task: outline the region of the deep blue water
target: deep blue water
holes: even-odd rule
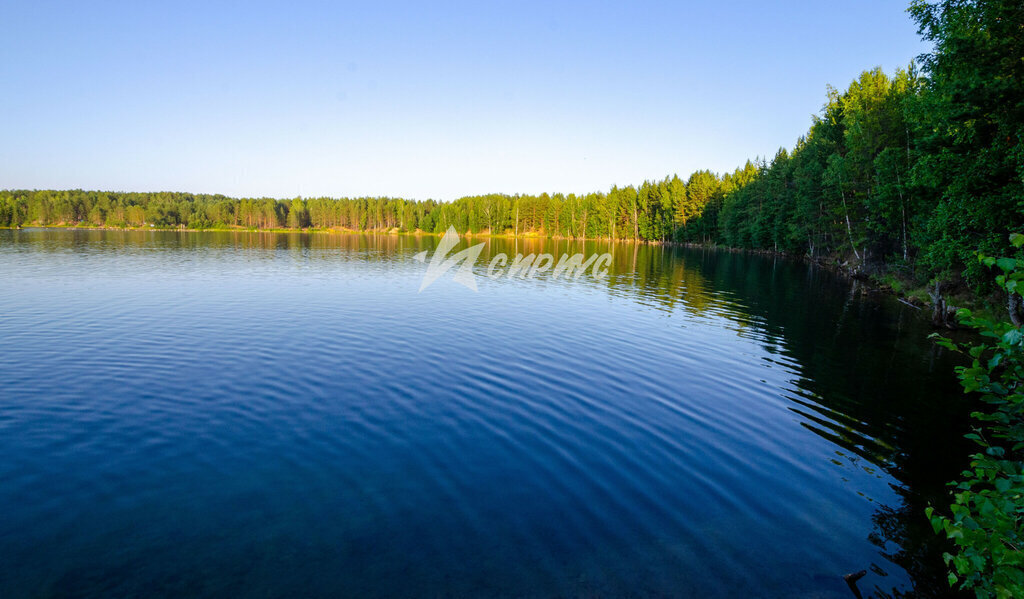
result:
[[[412,256],[437,245],[436,237],[26,230],[0,234],[0,597],[434,597],[565,597],[588,596],[853,597],[840,576],[869,568],[859,587],[867,593],[938,592],[942,559],[921,511],[958,469],[964,407],[947,358],[924,339],[929,331],[919,313],[890,299],[868,295],[826,271],[800,263],[729,253],[646,246],[493,240],[480,261],[498,251],[611,251],[615,260],[607,280],[481,280],[476,293],[445,277],[417,294],[426,267]]]

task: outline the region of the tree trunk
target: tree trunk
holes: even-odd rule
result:
[[[951,329],[956,329],[953,317],[955,316],[955,308],[949,306],[941,294],[940,282],[936,280],[935,286],[933,291],[929,291],[929,295],[932,300],[933,308],[932,324],[937,327],[943,327]]]
[[[1008,309],[1010,318],[1013,325],[1019,328],[1024,324],[1024,306],[1022,306],[1022,297],[1016,293],[1010,293],[1008,297]]]
[[[634,203],[633,215],[634,227],[634,240],[638,240],[639,235],[638,234],[638,216],[637,207]]]
[[[896,172],[897,186],[901,202],[902,237],[903,258],[905,262],[908,258],[907,228],[906,213],[906,208],[899,173],[898,174],[898,167]]]

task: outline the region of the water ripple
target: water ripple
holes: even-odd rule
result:
[[[848,364],[808,343],[846,342],[842,305],[823,321],[783,321],[763,304],[773,299],[741,289],[749,274],[729,278],[688,255],[619,250],[607,281],[487,280],[476,294],[445,279],[417,294],[424,267],[410,258],[433,238],[49,231],[2,231],[0,235],[0,381],[0,511],[0,543],[7,566],[0,575],[0,596],[519,596],[837,596],[848,594],[839,576],[881,560],[868,538],[876,502],[894,502],[900,468],[892,457],[907,426],[905,418],[864,399],[876,391],[837,374]],[[878,331],[870,341],[922,374],[925,363]],[[889,563],[888,589],[908,585],[906,574]]]

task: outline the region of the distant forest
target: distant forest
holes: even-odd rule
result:
[[[831,258],[866,270],[883,264],[922,279],[962,280],[974,285],[986,279],[973,253],[980,249],[991,255],[1010,255],[1007,234],[1024,228],[1024,4],[1014,1],[948,1],[936,3],[912,2],[909,11],[934,51],[891,76],[876,68],[863,73],[844,90],[829,89],[823,109],[793,149],[781,149],[770,160],[756,159],[729,173],[719,174],[705,170],[597,193],[522,195],[488,194],[446,202],[380,198],[302,198],[279,200],[164,192],[152,193],[16,190],[0,191],[0,226],[91,225],[113,227],[296,229],[300,228],[442,232],[451,226],[462,232],[711,244]]]

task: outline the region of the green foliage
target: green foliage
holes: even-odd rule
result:
[[[958,368],[958,374],[965,391],[979,397],[991,409],[972,413],[979,425],[967,437],[979,445],[982,450],[971,458],[970,466],[955,485],[954,501],[948,514],[940,514],[931,507],[926,511],[937,533],[943,533],[955,543],[956,553],[944,555],[950,568],[949,583],[973,589],[978,597],[1024,597],[1024,447],[1024,332],[1014,324],[977,317],[966,309],[957,314],[961,323],[977,331],[985,339],[977,345],[963,345],[934,335],[940,345],[968,355],[972,363]],[[995,283],[1012,298],[1024,290],[1024,262],[1009,258],[994,258],[981,255],[978,263],[1001,271]],[[1024,236],[1015,234],[1010,237],[1012,245],[1019,248],[1024,244]]]
[[[925,39],[935,43],[935,50],[922,62],[929,80],[913,106],[913,126],[921,153],[913,169],[913,180],[932,196],[934,205],[924,227],[923,258],[927,267],[936,272],[955,271],[967,266],[967,277],[977,284],[984,276],[979,264],[971,258],[978,249],[991,254],[1004,252],[1006,235],[1024,225],[1024,59],[1024,9],[1019,0],[947,0],[932,3],[914,0],[909,9]]]

